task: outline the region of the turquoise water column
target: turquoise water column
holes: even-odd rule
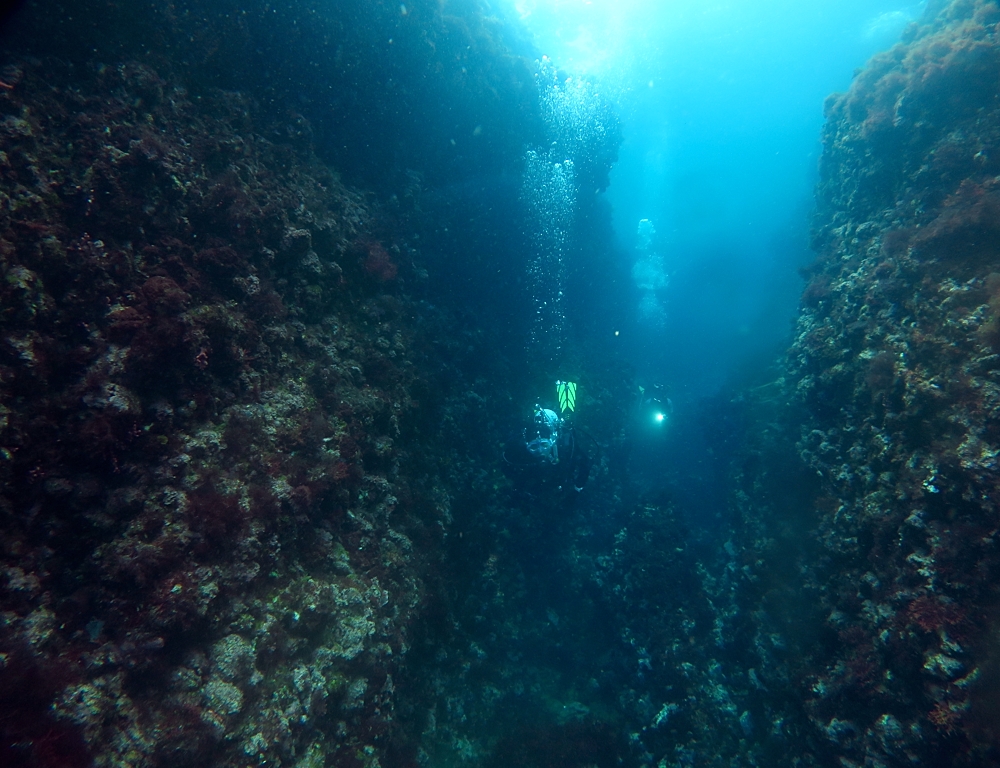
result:
[[[665,326],[667,314],[662,294],[669,284],[669,277],[665,269],[664,258],[657,247],[654,240],[656,232],[654,225],[649,219],[643,219],[638,223],[637,234],[636,259],[632,269],[632,277],[640,293],[638,308],[638,320],[641,325],[658,330]]]
[[[521,191],[532,252],[528,260],[527,283],[532,296],[534,315],[529,342],[534,358],[549,364],[558,362],[565,344],[567,325],[564,292],[568,270],[573,266],[574,238],[581,185],[587,194],[597,194],[603,186],[620,138],[617,118],[592,81],[560,73],[548,59],[542,59],[536,73],[541,114],[545,127],[545,144],[527,150]]]
[[[527,153],[522,196],[527,208],[532,252],[528,265],[528,285],[532,295],[534,317],[531,325],[529,341],[533,355],[548,363],[557,361],[562,351],[565,340],[564,290],[568,241],[574,217],[576,201],[573,162],[558,155],[554,149],[547,153],[532,150]]]

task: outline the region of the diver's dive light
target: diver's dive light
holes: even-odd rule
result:
[[[640,421],[650,425],[655,429],[666,429],[671,420],[673,412],[673,405],[671,400],[663,395],[661,386],[654,387],[650,392],[640,385],[639,390],[639,404],[636,414]]]
[[[557,396],[561,412],[571,411],[575,411],[575,407],[577,384],[573,382],[556,381]]]

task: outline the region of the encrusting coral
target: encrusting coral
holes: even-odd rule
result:
[[[445,403],[466,397],[465,365],[489,343],[475,329],[459,330],[425,296],[427,278],[416,247],[424,176],[447,180],[513,168],[537,124],[537,95],[528,63],[508,52],[495,25],[476,8],[445,8],[438,2],[334,4],[319,14],[314,3],[189,3],[137,6],[86,0],[69,9],[48,0],[28,0],[4,42],[0,94],[0,763],[31,766],[409,764],[414,749],[396,714],[411,634],[450,532],[452,495],[483,475],[463,459],[471,442]]]
[[[422,595],[406,529],[435,509],[415,510],[417,489],[397,484],[415,378],[411,333],[400,317],[411,309],[396,287],[413,274],[406,245],[379,242],[378,209],[342,184],[293,133],[273,141],[251,126],[252,105],[236,94],[190,95],[143,64],[101,68],[84,83],[61,81],[53,70],[26,63],[4,73],[14,87],[0,96],[2,143],[0,422],[4,572],[2,630],[4,713],[26,711],[7,726],[28,765],[86,764],[88,750],[98,765],[222,763],[230,753],[270,763],[293,760],[314,743],[353,753],[392,726],[392,670],[404,651],[407,621]],[[362,240],[380,259],[358,255]]]
[[[841,642],[827,645],[799,670],[809,685],[806,708],[818,732],[844,761],[888,764],[900,759],[938,764],[981,765],[996,759],[996,732],[986,711],[995,678],[990,613],[1000,561],[996,549],[1000,441],[994,296],[998,266],[1000,111],[995,88],[1000,79],[1000,8],[993,2],[954,2],[910,28],[901,44],[878,56],[857,76],[849,92],[829,99],[814,245],[820,255],[811,273],[790,357],[791,383],[809,414],[798,443],[803,461],[820,479],[815,530],[819,551],[802,568],[806,587],[820,599],[820,620]]]

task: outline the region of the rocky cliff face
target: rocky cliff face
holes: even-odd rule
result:
[[[803,461],[820,479],[812,533],[817,548],[801,567],[804,588],[818,599],[820,636],[798,677],[804,704],[822,747],[851,764],[983,765],[997,759],[995,718],[998,552],[1000,472],[1000,28],[1000,10],[995,3],[959,1],[906,32],[902,43],[871,60],[847,93],[829,98],[814,238],[819,257],[810,272],[790,358],[791,384],[807,412],[798,446]]]
[[[140,64],[100,69],[86,81],[61,79],[58,65],[6,69],[3,100],[2,333],[0,409],[4,580],[2,629],[6,763],[35,765],[86,764],[88,753],[101,764],[226,762],[229,752],[275,761],[300,756],[315,739],[301,718],[342,707],[347,720],[388,723],[384,704],[421,588],[419,578],[395,566],[412,547],[403,510],[425,506],[397,483],[414,408],[414,337],[400,322],[408,304],[399,287],[414,276],[411,256],[377,229],[377,211],[317,161],[291,121],[281,140],[261,137],[244,98],[220,93],[193,102],[185,91]]]
[[[530,101],[522,112],[503,95],[535,93],[527,67],[467,16],[444,14],[436,4],[341,6],[306,33],[312,48],[287,40],[248,53],[242,46],[270,24],[293,27],[316,10],[296,3],[276,14],[263,9],[126,8],[99,2],[71,8],[30,2],[0,65],[0,691],[0,764],[15,766],[407,764],[412,754],[394,712],[412,629],[449,538],[452,496],[492,486],[489,470],[471,474],[466,451],[494,445],[487,399],[469,400],[468,360],[485,358],[483,337],[422,300],[428,284],[415,236],[423,171],[464,175],[516,163],[533,114]],[[311,80],[306,59],[329,67],[340,102],[310,111],[308,88],[329,90],[330,82]],[[300,92],[278,91],[274,72],[242,70],[243,54],[297,73]],[[452,114],[413,131],[407,105]],[[341,181],[337,157],[357,182],[381,187],[381,197]],[[485,59],[462,84],[453,83],[468,55]],[[453,145],[438,134],[464,131]],[[477,124],[484,141],[471,147]]]

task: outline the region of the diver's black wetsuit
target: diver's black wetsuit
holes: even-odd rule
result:
[[[593,460],[581,445],[576,432],[570,425],[564,423],[557,438],[558,462],[554,464],[546,458],[535,455],[529,452],[524,434],[509,439],[504,450],[505,467],[508,474],[527,491],[539,491],[547,487],[572,491],[582,490],[587,481]]]

